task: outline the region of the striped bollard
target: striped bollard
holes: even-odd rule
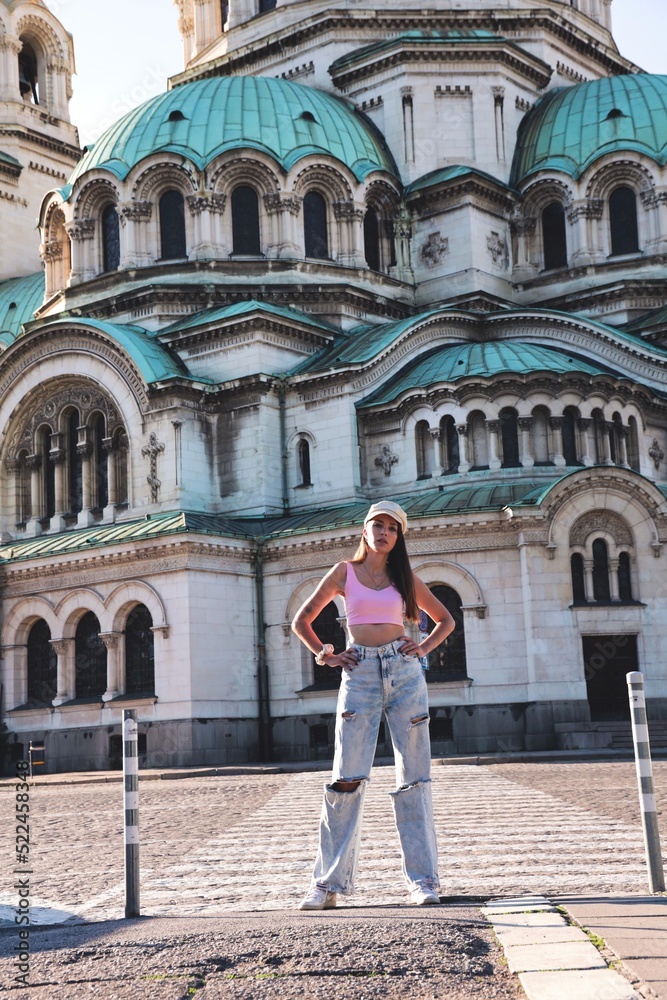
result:
[[[652,894],[665,890],[665,884],[656,806],[644,690],[643,675],[637,671],[626,674],[629,690],[636,769],[637,775],[649,881],[649,890]]]
[[[125,819],[124,835],[125,851],[125,885],[126,891],[125,918],[140,916],[140,877],[139,858],[138,799],[138,740],[137,713],[133,710],[123,710],[123,763]]]

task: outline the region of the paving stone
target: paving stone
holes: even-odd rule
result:
[[[505,954],[510,970],[514,972],[536,972],[552,970],[581,970],[607,967],[606,962],[593,944],[587,940],[582,942],[551,944],[537,944],[506,947]]]
[[[644,1000],[634,989],[628,980],[611,970],[589,970],[528,972],[521,974],[519,978],[528,1000],[602,1000]]]
[[[558,926],[541,927],[535,924],[516,927],[503,927],[493,921],[494,931],[504,948],[523,945],[555,945],[567,942],[590,942],[586,934],[581,930],[568,924],[564,921]]]

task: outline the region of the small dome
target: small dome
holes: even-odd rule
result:
[[[610,152],[634,150],[649,157],[661,165],[667,161],[667,75],[636,74],[615,76],[549,91],[523,119],[519,131],[512,172],[512,182],[517,185],[536,172],[547,170],[563,171],[576,179],[597,159]]]
[[[108,170],[122,181],[141,160],[156,153],[173,152],[185,156],[201,170],[217,156],[230,149],[253,148],[268,154],[286,170],[300,159],[314,153],[331,155],[346,165],[360,181],[375,169],[397,174],[397,169],[380,133],[347,103],[327,93],[279,79],[250,77],[219,77],[195,81],[175,88],[148,101],[126,115],[106,131],[79,162],[62,194],[67,199],[76,180],[89,171],[96,169]]]
[[[44,272],[40,271],[29,276],[9,279],[0,284],[0,343],[9,345],[20,335],[23,324],[33,320],[35,311],[40,307],[44,299],[45,289]]]

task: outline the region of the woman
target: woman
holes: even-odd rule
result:
[[[419,658],[437,647],[456,627],[450,613],[411,571],[404,539],[408,518],[400,506],[390,500],[373,504],[366,517],[359,547],[352,561],[338,563],[327,574],[296,615],[291,628],[315,655],[317,664],[343,668],[337,709],[336,738],[332,783],[325,787],[318,850],[311,887],[299,909],[316,910],[335,907],[337,893],[352,893],[360,842],[363,799],[375,752],[380,719],[384,711],[394,748],[397,790],[391,795],[402,854],[402,868],[413,903],[420,905],[439,904],[436,842],[431,798],[429,720],[427,688]],[[330,643],[322,646],[311,624],[326,605],[337,595],[344,596],[350,644],[344,652],[336,655]],[[416,622],[421,608],[436,624],[432,632],[418,645],[404,632],[404,618]]]

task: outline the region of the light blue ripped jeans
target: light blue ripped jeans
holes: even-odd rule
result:
[[[378,647],[355,646],[361,659],[353,669],[343,671],[337,706],[336,741],[332,780],[325,788],[321,818],[319,846],[313,874],[313,882],[334,892],[349,894],[353,892],[359,849],[364,796],[375,752],[380,720],[384,712],[394,749],[397,787],[391,796],[402,855],[402,870],[409,889],[420,887],[434,889],[439,887],[436,840],[433,815],[430,769],[429,713],[426,681],[418,658],[399,653],[400,641]],[[332,787],[337,782],[361,782],[353,791],[341,792]]]

